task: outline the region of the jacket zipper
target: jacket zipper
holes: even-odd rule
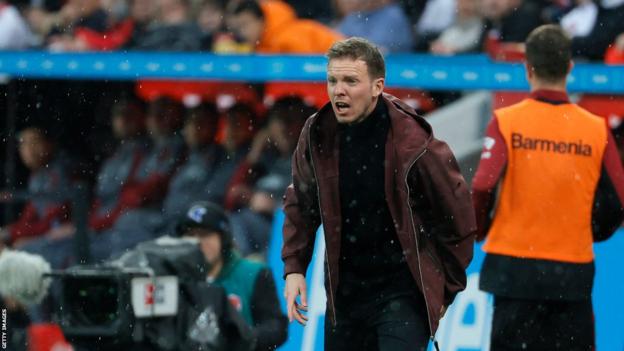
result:
[[[411,170],[414,165],[427,151],[426,147],[411,163],[407,170],[405,177],[405,183],[407,191],[407,204],[410,211],[410,219],[412,226],[416,247],[416,252],[419,269],[419,273],[421,282],[421,286],[423,287],[423,295],[426,305],[427,315],[429,322],[430,335],[430,339],[435,342],[431,324],[431,318],[429,308],[429,304],[426,295],[426,291],[423,277],[422,272],[420,258],[420,254],[418,248],[419,246],[416,227],[411,211],[410,200],[410,189],[408,180],[408,176]]]
[[[336,326],[336,314],[334,302],[333,290],[329,260],[327,246],[326,242],[325,249],[325,258],[327,269],[329,288],[330,305],[332,306],[333,326]],[[310,159],[314,177],[316,185],[317,196],[319,208],[319,215],[322,220],[322,211],[320,197],[320,190],[318,185],[317,176],[315,169],[313,157],[312,153],[311,134],[311,127],[308,131],[308,146],[310,154]]]

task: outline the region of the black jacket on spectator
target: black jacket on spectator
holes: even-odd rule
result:
[[[201,49],[202,39],[201,31],[195,23],[189,22],[175,25],[154,25],[148,26],[144,32],[133,39],[134,45],[133,49],[152,51],[198,51]]]
[[[543,24],[541,17],[541,10],[539,6],[533,2],[528,1],[524,1],[521,6],[504,17],[498,20],[486,20],[486,29],[484,32],[484,39],[493,30],[497,30],[500,42],[524,42],[532,30]]]

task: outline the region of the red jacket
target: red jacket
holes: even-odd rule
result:
[[[91,29],[83,27],[77,28],[75,32],[75,37],[83,40],[86,44],[89,50],[107,51],[116,50],[120,48],[128,42],[131,38],[136,25],[132,19],[127,19],[119,23],[109,30],[103,33],[101,33]]]
[[[389,209],[396,226],[396,231],[415,283],[423,293],[426,302],[431,335],[434,335],[439,323],[441,307],[449,305],[466,284],[465,270],[472,258],[476,226],[469,191],[451,151],[445,143],[434,138],[430,125],[410,107],[395,97],[384,93],[383,98],[389,110],[391,124],[386,143],[385,191]],[[285,275],[292,273],[304,274],[311,258],[317,228],[322,222],[325,235],[326,248],[328,311],[331,320],[335,322],[333,299],[339,282],[340,233],[341,225],[339,190],[339,138],[336,120],[331,105],[327,104],[319,112],[308,119],[302,131],[292,162],[293,182],[286,191],[284,207],[286,217],[283,230],[284,242],[282,257],[285,264]]]

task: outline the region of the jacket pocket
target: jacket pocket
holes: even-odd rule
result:
[[[443,271],[443,265],[436,252],[434,252],[434,245],[436,245],[432,241],[426,234],[424,227],[421,224],[419,227],[419,235],[420,239],[419,242],[421,246],[427,254],[433,263],[435,267],[441,271]]]

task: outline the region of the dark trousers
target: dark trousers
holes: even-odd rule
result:
[[[562,350],[571,351],[589,351],[594,350],[594,321],[592,304],[591,300],[565,301],[526,300],[495,296],[494,301],[494,312],[491,337],[491,351],[517,350],[544,351]]]
[[[326,351],[354,350],[362,351],[366,350],[393,351],[409,350],[414,351],[426,350],[429,338],[429,330],[427,316],[423,301],[415,298],[402,296],[379,303],[363,304],[359,306],[337,307],[336,312],[336,326],[332,325],[330,319],[326,317],[325,328],[325,341],[324,345]]]

